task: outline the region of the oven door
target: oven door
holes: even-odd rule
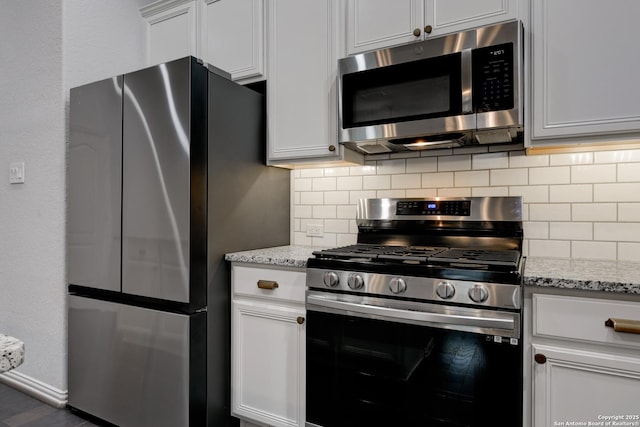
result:
[[[309,291],[307,295],[307,383],[306,425],[329,427],[362,425],[373,426],[413,425],[439,427],[522,426],[522,355],[520,313],[503,312]]]

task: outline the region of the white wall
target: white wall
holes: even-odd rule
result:
[[[136,3],[129,0],[65,0],[61,2],[45,0],[0,0],[0,150],[0,286],[0,332],[18,337],[24,341],[26,349],[25,362],[17,369],[4,375],[4,379],[54,403],[63,403],[67,393],[66,346],[65,209],[65,170],[68,93],[70,87],[142,67],[144,59],[144,27]],[[9,162],[24,161],[26,170],[24,184],[8,184]]]
[[[321,246],[347,245],[356,242],[357,228],[355,223],[356,201],[362,197],[506,196],[523,196],[524,206],[525,253],[531,256],[562,258],[617,260],[640,262],[640,149],[528,156],[521,150],[490,153],[488,147],[479,147],[396,155],[380,155],[363,166],[298,170],[292,172],[293,200],[292,230],[294,243]],[[306,232],[308,224],[321,225],[325,232],[323,237],[307,237]]]

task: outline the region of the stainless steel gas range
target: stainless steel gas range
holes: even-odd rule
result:
[[[315,251],[307,264],[307,386],[306,425],[327,427],[360,425],[375,426],[405,425],[446,426],[518,426],[522,424],[522,275],[526,258],[522,256],[522,201],[520,197],[440,198],[423,199],[364,199],[359,202],[357,212],[358,237],[356,245]]]

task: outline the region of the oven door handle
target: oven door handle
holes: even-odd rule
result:
[[[519,323],[517,313],[499,312],[485,310],[468,309],[461,307],[447,307],[431,304],[421,304],[411,309],[367,304],[366,301],[353,302],[341,300],[335,296],[316,295],[312,293],[307,293],[307,310],[348,315],[357,317],[392,321],[411,324],[432,326],[444,328],[462,330],[499,335],[495,332],[502,332],[507,336],[519,338]],[[429,309],[434,311],[424,311]]]

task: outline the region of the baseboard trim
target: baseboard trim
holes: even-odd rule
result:
[[[57,389],[49,385],[21,373],[17,371],[13,370],[0,375],[0,382],[4,383],[47,404],[57,408],[61,408],[65,407],[68,401],[68,392]]]

